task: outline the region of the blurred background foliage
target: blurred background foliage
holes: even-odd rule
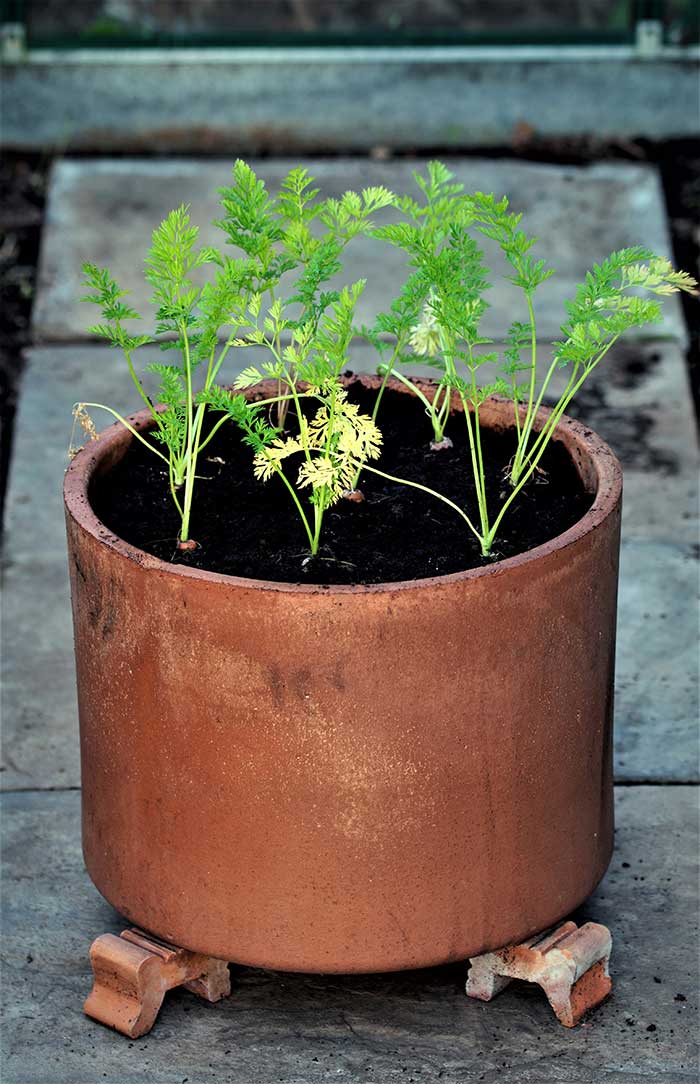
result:
[[[141,45],[161,46],[337,44],[358,45],[454,44],[623,43],[634,40],[636,22],[645,18],[662,22],[667,44],[686,44],[699,41],[698,0],[492,0],[488,4],[474,0],[257,0],[253,3],[240,3],[235,0],[7,0],[1,0],[2,22],[19,22],[26,27],[29,46],[59,47]]]

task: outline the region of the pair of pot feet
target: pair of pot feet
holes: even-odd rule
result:
[[[218,959],[179,948],[136,929],[127,929],[118,937],[108,933],[99,937],[91,945],[90,956],[94,977],[93,988],[84,1005],[84,1013],[133,1039],[148,1033],[155,1022],[166,992],[180,985],[208,1001],[215,1002],[231,993],[228,964]],[[570,921],[521,943],[471,959],[466,987],[468,996],[489,1002],[514,979],[530,981],[542,987],[558,1019],[564,1026],[573,1027],[585,1013],[600,1003],[610,993],[611,983],[608,968],[612,937],[605,926],[590,922],[580,927]]]

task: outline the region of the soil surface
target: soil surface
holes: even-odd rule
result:
[[[366,499],[360,503],[343,499],[325,513],[319,554],[311,559],[303,526],[289,493],[277,477],[266,483],[256,482],[251,467],[252,451],[242,444],[234,424],[223,426],[202,455],[194,501],[190,535],[200,544],[194,552],[177,551],[178,520],[161,462],[135,441],[119,465],[98,481],[90,498],[98,517],[114,534],[161,559],[228,574],[273,581],[324,584],[380,583],[454,573],[522,553],[562,533],[585,514],[592,502],[562,444],[553,442],[540,463],[544,472],[526,486],[506,514],[491,558],[482,558],[478,543],[458,514],[438,499],[365,472],[359,485]],[[454,448],[430,451],[431,428],[419,399],[409,394],[387,391],[377,418],[385,441],[378,467],[384,471],[431,487],[460,505],[474,519],[477,513],[464,420],[456,414],[446,429]],[[492,517],[509,492],[503,473],[514,451],[514,433],[483,432],[483,447]],[[375,392],[353,384],[350,394],[366,413],[371,413]],[[292,458],[287,460],[287,476],[294,479],[297,466]],[[305,490],[301,501],[311,510]]]

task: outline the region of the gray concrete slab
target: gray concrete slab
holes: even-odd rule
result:
[[[669,543],[630,540],[622,543],[621,556],[615,696],[615,778],[630,780],[695,780],[699,779],[700,749],[699,661],[697,645],[698,619],[698,561],[697,544],[682,546]]]
[[[698,540],[698,470],[700,465],[696,424],[683,350],[673,344],[653,342],[637,343],[621,342],[589,379],[570,406],[569,415],[584,420],[609,443],[624,466],[623,534],[624,538],[692,543]],[[553,391],[561,393],[567,373],[563,371],[552,384]]]
[[[137,309],[147,313],[150,289],[144,285],[141,268],[154,226],[173,207],[190,202],[194,222],[200,225],[202,242],[221,244],[222,234],[208,223],[221,216],[216,187],[229,184],[231,161],[108,159],[63,159],[54,165],[50,184],[33,325],[37,341],[78,341],[85,338],[94,313],[81,303],[80,266],[86,260],[110,267],[119,281],[132,291]],[[544,341],[557,338],[564,315],[563,304],[589,267],[614,249],[641,243],[660,254],[671,254],[664,200],[657,169],[643,164],[600,163],[584,167],[556,166],[506,160],[463,158],[449,161],[457,176],[469,189],[508,194],[515,209],[524,211],[528,232],[540,237],[541,254],[559,272],[537,292],[539,332]],[[388,246],[363,238],[349,248],[344,282],[367,276],[368,285],[359,307],[359,319],[367,323],[390,302],[407,271],[402,254]],[[422,160],[379,161],[341,158],[305,162],[326,195],[338,195],[347,189],[380,183],[399,191],[412,189],[411,171],[424,165]],[[489,299],[493,307],[484,319],[484,333],[499,340],[522,307],[518,289],[495,278]],[[662,327],[654,329],[654,336],[685,340],[685,328],[677,299],[670,298]],[[295,161],[265,160],[256,164],[273,191]]]
[[[389,47],[315,46],[228,48],[110,48],[106,41],[96,48],[31,50],[18,64],[4,64],[0,78],[4,107],[3,142],[21,150],[65,152],[65,148],[106,151],[227,152],[234,148],[279,154],[281,148],[366,150],[378,144],[408,148],[508,145],[523,123],[545,137],[588,135],[601,140],[695,136],[697,129],[696,47],[667,47],[650,58],[630,46],[544,44],[540,46],[402,46],[395,41]]]
[[[463,991],[466,965],[376,976],[304,976],[233,967],[233,997],[212,1007],[181,991],[169,994],[152,1033],[134,1043],[81,1016],[81,1004],[91,985],[87,949],[96,934],[119,931],[125,925],[90,885],[80,856],[79,795],[75,792],[4,795],[4,1039],[3,1082],[11,1084],[136,1084],[148,1079],[149,1084],[319,1084],[336,1078],[349,1084],[436,1081],[452,1084],[596,1084],[603,1079],[611,1084],[693,1084],[697,1079],[696,1029],[698,1004],[697,935],[692,918],[697,912],[697,788],[645,786],[617,788],[617,846],[607,877],[575,918],[601,921],[613,929],[613,992],[609,1000],[574,1031],[559,1026],[539,989],[514,983],[490,1004],[468,1000]]]
[[[684,781],[698,779],[695,608],[692,601],[697,585],[695,458],[693,428],[680,351],[668,342],[613,356],[605,392],[589,394],[591,418],[629,463],[627,470],[617,672],[616,767],[618,778]],[[46,347],[32,352],[21,396],[10,485],[5,546],[3,646],[5,758],[1,778],[3,788],[78,786],[79,780],[77,724],[69,598],[65,560],[61,484],[70,432],[71,405],[77,397],[95,398],[127,412],[135,403],[119,355],[106,347]],[[644,370],[634,378],[642,383],[629,386],[631,364]],[[359,370],[365,365],[359,354],[354,359]],[[655,395],[663,390],[663,397],[655,408]]]

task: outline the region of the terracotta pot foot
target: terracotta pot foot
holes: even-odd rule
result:
[[[574,1027],[586,1012],[601,1003],[610,992],[612,983],[608,971],[612,942],[609,928],[591,921],[579,928],[572,920],[517,945],[513,945],[471,959],[466,988],[467,995],[489,1002],[515,978],[539,984],[544,991],[559,1021],[566,1027]]]
[[[212,1003],[230,994],[230,978],[227,962],[179,948],[136,929],[127,929],[119,937],[107,933],[96,938],[89,951],[94,975],[94,986],[84,1005],[84,1012],[89,1016],[117,1030],[131,1038],[137,1038],[147,1033],[153,1026],[167,991],[180,985]]]

